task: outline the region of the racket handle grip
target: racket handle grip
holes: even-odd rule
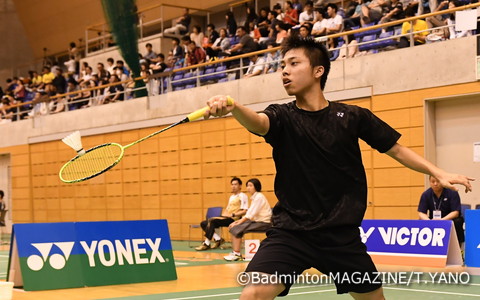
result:
[[[193,121],[198,119],[204,116],[205,112],[210,110],[210,106],[206,106],[202,108],[191,113],[187,116],[187,118],[189,121]],[[229,96],[227,96],[227,105],[233,105],[234,103],[234,99]]]

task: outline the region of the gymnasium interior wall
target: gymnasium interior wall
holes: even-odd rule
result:
[[[152,97],[59,114],[3,125],[1,129],[0,153],[10,154],[13,223],[153,219],[164,218],[168,220],[172,239],[187,239],[189,224],[197,224],[203,219],[208,206],[225,206],[229,193],[231,176],[240,176],[244,181],[255,176],[262,181],[265,194],[273,207],[276,201],[273,191],[275,169],[271,157],[271,148],[262,139],[246,131],[231,117],[194,122],[182,125],[128,149],[122,162],[110,171],[90,181],[72,185],[60,183],[57,170],[76,153],[60,141],[61,137],[76,129],[81,129],[85,148],[108,142],[129,143],[183,117],[189,112],[203,106],[209,96],[227,91],[238,101],[260,111],[270,103],[290,101],[280,84],[279,73],[240,80]],[[421,155],[425,153],[425,99],[480,93],[480,85],[476,82],[474,69],[475,43],[473,37],[458,40],[383,53],[333,63],[326,91],[327,98],[368,108],[402,134],[400,142]],[[425,187],[425,177],[404,167],[386,155],[372,150],[364,142],[360,142],[369,186],[368,207],[365,218],[384,219],[417,219],[416,209],[420,195]],[[457,51],[456,60],[452,62],[451,51]],[[410,67],[401,66],[408,62]]]

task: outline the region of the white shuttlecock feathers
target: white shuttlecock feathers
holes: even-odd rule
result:
[[[79,131],[76,131],[74,132],[62,139],[63,142],[75,150],[80,156],[86,153],[84,149],[83,148],[81,141],[81,136]]]

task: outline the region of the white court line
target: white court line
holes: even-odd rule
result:
[[[242,293],[240,292],[236,292],[232,293],[228,293],[220,294],[209,295],[197,296],[190,297],[174,298],[170,298],[164,300],[178,300],[195,299],[212,297],[216,297],[234,295],[239,295]],[[332,291],[336,291],[336,289],[332,289],[330,290],[324,290],[308,292],[294,293],[293,294],[289,293],[289,295],[304,294],[316,293],[323,292]],[[293,288],[292,286],[291,290],[294,289],[309,288],[316,287],[320,287],[318,286],[303,286],[301,287],[297,287]]]
[[[426,293],[443,294],[454,295],[463,296],[480,297],[480,295],[476,294],[469,294],[461,293],[447,292],[437,291],[427,290],[413,289],[399,288],[387,287],[383,287],[384,289],[399,290],[405,291],[422,292]]]

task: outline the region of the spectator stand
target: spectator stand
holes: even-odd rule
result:
[[[248,66],[244,65],[244,60],[255,54],[263,55],[269,52],[276,52],[281,48],[277,47],[231,57],[187,67],[168,70],[166,72],[149,76],[149,78],[154,79],[160,78],[160,93],[170,92],[183,89],[196,87],[208,84],[242,78],[245,70]],[[476,3],[455,8],[390,22],[378,25],[374,25],[345,32],[338,33],[323,37],[316,38],[321,41],[326,41],[330,38],[343,38],[348,46],[348,36],[357,34],[358,39],[360,39],[359,47],[362,45],[369,45],[373,51],[382,50],[385,45],[391,45],[397,39],[402,36],[412,37],[416,32],[410,32],[403,35],[398,33],[398,27],[391,33],[383,32],[382,29],[398,26],[405,22],[411,22],[416,19],[423,19],[427,17],[480,7],[480,3]],[[106,88],[116,84],[129,83],[130,79],[125,81],[103,85],[93,88],[52,96],[50,99],[56,102],[66,96],[80,93],[86,91],[102,91]],[[26,113],[25,109],[30,109],[31,101],[27,101],[10,106],[16,108],[16,112],[17,116]],[[234,68],[227,68],[227,63],[235,60],[239,60],[239,66]],[[26,98],[30,100],[33,94],[29,94]],[[140,77],[133,80],[141,80],[145,77]],[[126,90],[125,93],[129,93],[133,90]],[[68,110],[68,104],[65,109]],[[410,46],[414,46],[412,42]],[[101,92],[98,95],[102,96]],[[338,50],[338,48],[332,50]]]

